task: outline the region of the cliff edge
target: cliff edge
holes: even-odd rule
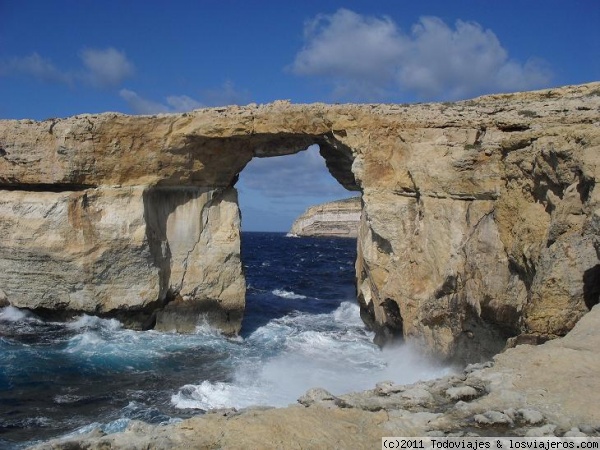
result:
[[[461,102],[403,105],[295,105],[281,101],[266,105],[202,109],[188,113],[139,116],[105,113],[36,122],[29,120],[0,120],[0,287],[5,303],[51,315],[85,313],[119,317],[134,326],[187,330],[203,317],[230,334],[239,330],[245,302],[245,282],[240,254],[240,219],[235,182],[250,159],[292,154],[317,144],[331,174],[347,189],[362,193],[363,209],[358,233],[357,290],[363,318],[375,330],[380,343],[399,337],[416,341],[443,358],[477,362],[503,349],[507,342],[540,342],[567,334],[600,299],[600,261],[595,250],[600,211],[600,82],[529,92],[486,96]]]
[[[297,236],[330,237],[341,237],[356,238],[358,235],[358,229],[360,221],[361,209],[361,202],[359,196],[350,198],[326,203],[310,207],[300,216],[295,220],[288,235]]]

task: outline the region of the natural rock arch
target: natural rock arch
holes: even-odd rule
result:
[[[252,158],[263,158],[288,155],[304,151],[312,145],[317,145],[330,173],[342,186],[351,191],[360,191],[351,169],[354,158],[351,150],[335,138],[332,133],[310,135],[306,134],[266,133],[243,137],[196,139],[191,140],[191,151],[203,154],[204,161],[210,159],[204,154],[207,150],[235,155],[241,151],[241,156],[231,168],[243,166],[226,174],[227,187],[208,190],[165,186],[161,183],[145,192],[145,215],[152,220],[147,220],[147,239],[155,250],[153,254],[155,265],[161,267],[161,285],[160,298],[165,307],[157,311],[155,326],[160,329],[183,331],[192,331],[201,315],[225,332],[233,334],[239,332],[245,306],[245,284],[239,252],[240,238],[240,218],[235,184],[246,166]],[[190,217],[202,217],[202,225],[191,232],[181,232],[182,225],[167,224],[176,209],[186,207],[196,212],[183,215],[188,225],[195,223]],[[215,252],[207,267],[194,273],[188,271],[188,260],[195,261],[196,269],[201,260],[207,261],[205,248],[212,248]],[[219,235],[235,236],[235,240],[220,239]],[[173,245],[181,247],[173,256],[170,250]],[[217,281],[207,284],[206,280],[219,276]],[[200,197],[208,192],[211,198]]]
[[[227,332],[236,332],[243,308],[245,287],[239,255],[239,214],[234,182],[249,159],[292,153],[318,143],[332,175],[346,187],[362,189],[363,211],[358,241],[357,290],[364,317],[384,336],[398,334],[419,341],[443,357],[474,361],[502,349],[507,338],[518,336],[540,339],[565,334],[597,299],[595,271],[599,263],[595,248],[600,221],[598,190],[600,135],[597,125],[600,83],[545,91],[491,96],[453,104],[388,105],[292,105],[286,102],[257,106],[204,109],[185,114],[134,117],[110,113],[44,121],[0,121],[0,296],[13,305],[58,314],[80,312],[118,316],[133,323],[151,322],[155,312],[169,300],[158,326],[176,326],[179,309],[192,316],[204,312]]]

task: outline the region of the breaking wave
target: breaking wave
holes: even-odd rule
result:
[[[107,433],[123,430],[131,420],[142,420],[154,424],[171,423],[209,409],[262,405],[281,406],[293,403],[309,388],[322,387],[337,395],[353,391],[373,388],[377,382],[386,380],[405,383],[438,376],[448,371],[428,361],[416,350],[407,345],[381,351],[372,342],[373,334],[364,327],[355,299],[354,276],[355,240],[287,238],[282,234],[250,233],[242,241],[247,283],[246,311],[240,337],[230,339],[201,323],[192,334],[128,330],[117,320],[82,315],[64,323],[45,321],[31,313],[12,307],[0,307],[0,448],[15,449],[59,435],[85,433],[97,428]]]
[[[205,380],[197,384],[185,384],[170,398],[174,406],[185,409],[241,408],[255,405],[284,406],[293,402],[311,387],[319,386],[338,394],[373,388],[378,381],[392,380],[398,383],[410,383],[439,376],[448,373],[448,369],[438,366],[424,358],[418,350],[406,345],[382,351],[372,343],[373,334],[366,331],[360,319],[358,305],[348,302],[344,302],[331,313],[314,315],[300,313],[275,320],[259,328],[246,338],[245,344],[268,350],[260,357],[239,362],[230,381],[209,382]]]

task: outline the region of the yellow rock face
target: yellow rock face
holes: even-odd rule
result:
[[[239,254],[239,215],[234,185],[238,175],[252,158],[291,154],[318,143],[332,175],[349,189],[361,191],[364,206],[358,235],[357,288],[365,318],[377,329],[379,341],[399,335],[422,341],[429,349],[445,357],[472,360],[503,348],[506,338],[524,333],[550,336],[564,335],[598,299],[600,267],[594,246],[597,228],[594,214],[600,195],[595,187],[600,169],[600,82],[543,91],[491,96],[450,104],[384,105],[293,105],[283,101],[267,105],[205,109],[183,114],[133,117],[111,113],[38,121],[0,121],[0,288],[12,305],[53,310],[149,315],[169,299],[197,311],[203,300],[223,308],[225,318],[237,317],[244,307],[244,281]],[[235,323],[222,326],[235,333]]]

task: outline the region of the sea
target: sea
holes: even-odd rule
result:
[[[373,335],[361,321],[356,300],[354,265],[356,254],[356,239],[287,237],[284,233],[244,232],[242,236],[242,256],[247,282],[246,311],[240,336],[227,338],[204,323],[199,323],[194,334],[181,334],[152,331],[135,331],[124,328],[118,320],[82,315],[67,322],[46,321],[29,312],[10,307],[0,308],[0,449],[19,449],[50,438],[82,434],[98,428],[107,433],[122,431],[132,419],[155,424],[168,424],[217,408],[244,408],[252,406],[285,406],[293,403],[311,387],[322,387],[336,395],[373,388],[378,381],[390,380],[401,384],[442,376],[451,370],[425,358],[419,350],[404,344],[382,349],[373,344]]]

